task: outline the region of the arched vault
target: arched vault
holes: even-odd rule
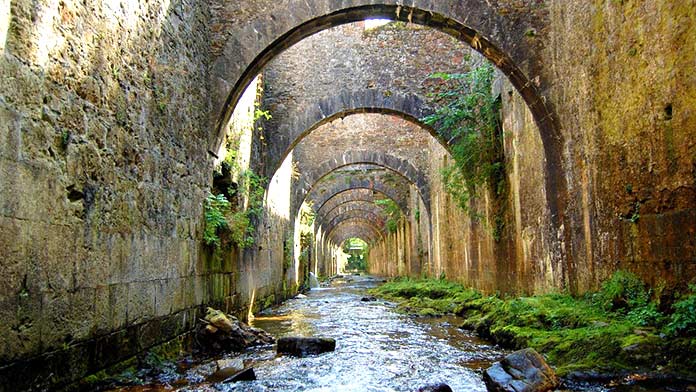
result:
[[[504,2],[493,2],[486,0],[439,1],[415,0],[406,6],[397,1],[348,0],[339,2],[332,0],[307,0],[294,4],[293,12],[287,12],[287,7],[281,3],[256,18],[243,19],[227,24],[222,17],[215,18],[219,23],[212,36],[213,59],[211,69],[211,84],[213,91],[211,118],[214,132],[209,139],[209,151],[216,151],[224,137],[224,128],[240,96],[250,82],[268,62],[288,47],[317,32],[338,25],[377,17],[429,26],[447,33],[478,51],[505,73],[527,104],[538,126],[544,146],[546,177],[546,197],[554,225],[561,228],[567,197],[567,192],[562,162],[562,149],[564,144],[558,120],[549,97],[546,92],[551,83],[541,57],[544,39],[529,39],[528,31],[542,32],[546,30],[549,10],[545,7],[525,7],[511,8]]]

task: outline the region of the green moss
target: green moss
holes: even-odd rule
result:
[[[271,307],[276,302],[275,299],[275,295],[272,294],[264,298],[263,305],[263,309],[265,309]]]
[[[692,306],[696,301],[696,290],[675,304],[674,316],[669,317],[658,312],[655,302],[651,301],[651,291],[634,275],[619,271],[606,282],[600,291],[578,298],[565,294],[553,294],[503,299],[496,296],[484,296],[480,292],[446,280],[426,279],[400,279],[389,282],[371,291],[375,295],[399,302],[399,310],[423,316],[454,314],[462,316],[462,328],[470,329],[502,346],[513,349],[531,347],[545,354],[560,375],[579,370],[611,371],[655,369],[658,365],[675,371],[692,372],[685,364],[696,364],[693,353],[696,348],[696,331],[690,328],[692,321],[684,322],[685,326],[678,337],[670,338],[660,333],[668,330],[669,320],[676,319],[683,320],[686,315],[696,314]]]

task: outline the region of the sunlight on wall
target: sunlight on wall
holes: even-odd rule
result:
[[[253,310],[255,299],[255,297],[256,289],[253,289],[252,292],[249,305],[247,316],[247,318],[249,322],[253,321],[254,317]]]
[[[300,270],[301,259],[304,255],[306,264],[306,268],[311,269],[309,257],[308,253],[302,254],[302,239],[303,235],[307,238],[311,238],[314,231],[315,214],[311,203],[304,201],[295,219],[294,230],[294,247],[293,251],[295,270],[295,280],[296,284],[301,283]],[[308,252],[311,244],[307,244],[306,252]]]
[[[126,29],[130,30],[136,27],[141,17],[146,11],[145,6],[141,4],[141,0],[106,0],[102,2],[104,12],[105,20],[111,22],[110,28],[115,29]],[[170,12],[170,0],[161,0],[160,5],[160,10],[164,11],[160,13],[156,25],[161,25],[165,20],[166,15]]]
[[[318,269],[319,255],[323,253],[321,253],[321,248],[323,241],[323,236],[324,236],[321,225],[319,226],[315,233],[314,250],[312,259],[310,263],[310,271],[317,275],[318,275]]]
[[[332,272],[340,273],[345,272],[346,268],[350,255],[344,252],[341,245],[337,245],[339,246],[335,246],[336,260],[336,266],[337,270]]]
[[[299,269],[301,250],[301,229],[302,231],[301,219],[302,209],[299,210],[295,218],[293,234],[293,258],[295,274],[294,280],[295,284],[299,284],[300,280],[300,267]]]
[[[364,22],[364,29],[367,30],[376,28],[387,24],[391,22],[391,20],[387,19],[366,19]]]
[[[47,5],[41,8],[42,12],[38,17],[35,25],[38,38],[37,44],[36,61],[38,65],[44,68],[47,66],[50,56],[50,51],[55,51],[64,44],[64,37],[56,32],[55,25],[59,23],[58,12],[58,0],[53,0]]]
[[[227,125],[227,142],[222,143],[218,152],[218,157],[215,161],[216,166],[220,164],[228,155],[228,145],[231,141],[230,149],[236,149],[236,153],[235,160],[239,170],[233,173],[233,181],[238,182],[240,173],[249,168],[251,156],[251,150],[256,107],[260,82],[260,77],[256,76],[251,82],[242,95]]]
[[[0,54],[4,54],[5,47],[7,38],[7,34],[11,18],[10,7],[10,0],[0,0]]]
[[[268,188],[267,201],[267,205],[270,211],[277,216],[290,220],[290,205],[291,185],[293,172],[292,167],[292,151],[286,158],[271,180]]]

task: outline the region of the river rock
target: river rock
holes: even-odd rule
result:
[[[244,370],[244,366],[243,361],[239,358],[232,359],[225,359],[217,360],[216,363],[217,370],[207,378],[208,381],[214,383],[223,381],[235,375]]]
[[[269,334],[263,330],[251,327],[240,321],[235,316],[227,315],[218,310],[209,308],[204,323],[199,330],[197,340],[204,350],[216,352],[225,351],[240,351],[249,347],[270,344],[274,343],[274,338]]]
[[[424,386],[418,389],[417,392],[453,392],[450,386],[444,383],[438,383],[440,384],[436,384]]]
[[[230,377],[224,380],[223,383],[228,383],[242,381],[251,381],[256,380],[256,376],[254,371],[252,367],[245,369]]]
[[[363,302],[372,302],[377,301],[377,298],[373,296],[364,296],[366,297],[362,297],[361,300]]]
[[[278,339],[277,344],[277,352],[279,353],[302,357],[307,355],[318,354],[334,351],[336,344],[335,339],[329,338],[305,337],[283,337]]]
[[[212,326],[225,332],[230,332],[233,327],[232,321],[222,312],[218,310],[208,307],[206,313],[205,320],[209,322]]]
[[[558,386],[559,382],[553,371],[546,363],[541,355],[537,353],[534,349],[529,348],[514,352],[506,357],[501,361],[496,363],[485,371],[483,377],[488,391],[493,392],[543,392],[551,390]]]

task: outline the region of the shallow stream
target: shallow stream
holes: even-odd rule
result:
[[[252,326],[266,330],[277,338],[284,336],[309,336],[336,338],[336,350],[330,353],[302,358],[277,355],[273,346],[253,348],[241,355],[230,353],[226,357],[241,359],[245,367],[253,367],[257,380],[232,383],[209,383],[205,376],[215,370],[215,361],[194,362],[180,361],[178,368],[159,376],[160,382],[146,386],[123,388],[116,391],[140,392],[151,391],[265,391],[363,391],[416,391],[419,387],[446,382],[455,392],[487,390],[481,378],[483,370],[502,357],[506,352],[476,337],[473,333],[457,328],[458,322],[454,317],[416,318],[396,312],[393,305],[380,300],[362,301],[368,295],[366,290],[377,285],[379,281],[367,276],[346,276],[332,282],[330,286],[316,289],[257,315],[251,322]],[[661,391],[692,390],[662,386],[649,388],[639,386],[611,388],[599,385],[578,385],[572,390],[593,391]]]

